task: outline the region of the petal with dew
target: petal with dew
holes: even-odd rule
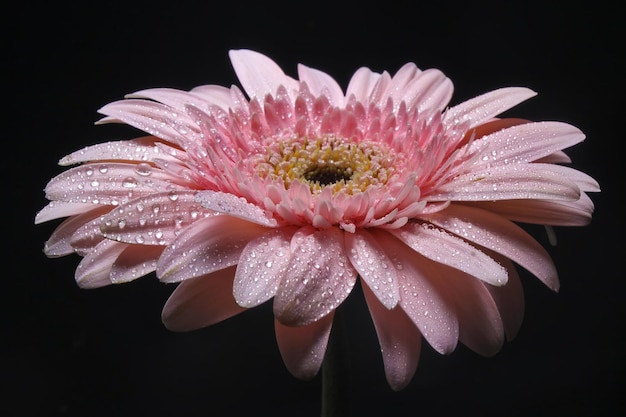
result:
[[[380,345],[386,378],[391,388],[396,391],[406,387],[414,375],[417,367],[421,350],[421,340],[422,336],[413,322],[401,308],[397,307],[390,310],[379,301],[378,296],[365,284],[363,291],[373,321]]]
[[[444,115],[444,122],[448,124],[451,123],[470,122],[469,128],[475,127],[491,119],[501,113],[536,95],[535,91],[522,87],[508,87],[495,90],[470,99],[447,110]]]
[[[508,259],[496,253],[490,255],[508,269],[509,278],[506,285],[498,287],[486,285],[486,287],[495,303],[499,312],[504,328],[506,336],[509,341],[515,338],[521,327],[525,311],[523,287],[519,276],[513,263]]]
[[[290,93],[298,88],[297,82],[290,77],[286,76],[280,67],[272,60],[266,56],[257,52],[245,49],[229,51],[229,56],[233,67],[241,84],[248,95],[251,99],[255,98],[262,101],[267,94],[275,94],[279,86],[283,85]]]
[[[60,200],[73,203],[86,203],[110,205],[117,205],[143,195],[150,195],[158,191],[182,189],[183,187],[174,183],[181,180],[160,169],[144,164],[113,162],[101,162],[84,164],[70,169],[53,178],[45,188],[47,198],[53,200]]]
[[[144,276],[156,270],[157,261],[164,249],[164,246],[134,245],[129,245],[126,249],[120,253],[112,266],[110,273],[110,281],[115,284],[129,282]]]
[[[400,293],[399,305],[413,322],[432,347],[441,354],[451,353],[456,347],[458,339],[458,321],[454,306],[445,299],[431,282],[431,280],[436,280],[442,272],[440,264],[424,257],[387,232],[373,231],[372,234],[391,259],[391,263],[396,269]]]
[[[162,311],[162,320],[167,329],[174,331],[184,332],[206,327],[231,317],[245,310],[237,305],[232,294],[232,287],[235,270],[234,266],[216,272],[181,282],[169,297]]]
[[[188,227],[181,232],[175,240],[166,247],[157,264],[157,275],[162,282],[176,282],[208,274],[237,264],[244,247],[251,240],[268,230],[253,223],[232,217],[221,215],[206,218],[196,221],[192,227]]]
[[[310,380],[317,374],[323,361],[326,350],[334,316],[334,311],[318,320],[303,326],[296,327],[284,325],[277,318],[275,321],[275,333],[278,346],[285,365],[291,374],[303,380]]]
[[[580,189],[574,181],[553,170],[546,164],[532,163],[534,164],[514,164],[489,168],[460,175],[442,185],[426,197],[431,201],[485,201],[531,199],[539,199],[572,201],[580,199]]]
[[[175,161],[176,159],[162,150],[156,143],[165,144],[152,135],[130,140],[113,141],[92,145],[72,153],[66,156],[59,161],[60,165],[65,166],[83,162],[88,162],[109,160],[114,161],[126,161],[147,162],[158,158],[170,161]]]
[[[103,218],[100,228],[104,236],[110,239],[133,244],[148,245],[165,245],[171,243],[183,229],[200,219],[218,214],[201,206],[195,199],[195,191],[172,191],[153,194],[135,199],[114,209]]]
[[[204,207],[211,210],[231,216],[240,218],[263,226],[274,227],[278,223],[260,207],[248,202],[243,198],[235,195],[216,191],[201,191],[196,193],[195,200]]]
[[[118,257],[126,248],[127,244],[115,242],[110,240],[103,240],[90,252],[82,259],[77,268],[75,274],[75,279],[80,288],[96,288],[112,284],[110,278],[110,274],[112,266]]]
[[[296,229],[287,227],[270,231],[249,242],[244,249],[241,255],[235,276],[233,291],[237,303],[243,307],[250,308],[261,304],[274,296],[283,277],[290,259],[291,253],[290,249],[291,239]]]
[[[487,166],[510,164],[518,164],[531,162],[577,144],[584,140],[585,136],[579,129],[569,124],[558,122],[537,122],[521,124],[506,128],[485,136],[473,142],[470,146],[470,152],[486,147],[482,152],[484,156],[473,165],[473,169],[478,170]]]
[[[156,137],[161,138],[184,148],[191,142],[195,142],[198,139],[192,133],[199,134],[200,132],[197,125],[182,111],[170,107],[160,103],[139,99],[125,99],[108,104],[99,109],[99,113],[110,116],[99,121],[100,124],[110,122],[121,121]]]
[[[415,251],[432,260],[462,271],[492,285],[504,285],[507,280],[507,272],[503,267],[485,253],[461,239],[441,229],[428,224],[420,223],[410,223],[400,229],[388,231],[405,243]]]
[[[72,240],[78,230],[95,219],[99,219],[103,215],[107,213],[110,209],[109,207],[95,206],[95,208],[87,212],[70,217],[62,222],[55,230],[45,244],[44,249],[45,254],[50,257],[58,257],[67,255],[73,253],[75,249],[72,244]]]
[[[488,289],[489,285],[477,280],[461,271],[446,267],[439,279],[433,282],[442,293],[455,307],[459,321],[459,340],[470,349],[483,356],[492,356],[499,351],[504,342],[504,329],[500,313]]]
[[[452,204],[447,209],[429,216],[428,221],[462,238],[501,254],[521,265],[536,276],[551,289],[558,290],[559,284],[557,272],[549,253],[528,233],[512,222],[497,214],[478,208]]]
[[[294,234],[291,243],[291,250],[292,254],[285,274],[280,284],[274,299],[274,314],[281,323],[291,326],[302,326],[318,320],[327,315],[342,303],[350,293],[356,281],[356,274],[345,252],[343,233],[336,228],[317,230],[310,228],[303,228]]]
[[[322,71],[299,64],[298,69],[299,80],[306,83],[310,92],[316,96],[325,95],[329,98],[332,105],[338,107],[343,107],[344,103],[344,94],[341,88],[334,78]]]
[[[511,200],[469,203],[473,206],[480,207],[484,209],[498,214],[510,220],[524,223],[548,225],[563,226],[583,226],[588,224],[591,220],[594,209],[594,204],[587,194],[582,193],[579,200],[573,201],[556,201],[534,200]]]
[[[100,206],[90,203],[72,203],[57,200],[49,202],[45,207],[36,214],[35,219],[35,224],[39,224],[64,217],[79,215]]]
[[[345,239],[346,251],[353,266],[379,300],[386,308],[391,309],[396,306],[400,298],[399,288],[397,279],[396,270],[391,260],[383,249],[377,242],[375,238],[365,229],[358,229],[353,233],[345,233]]]
[[[366,104],[368,99],[370,96],[373,89],[381,75],[377,73],[372,72],[369,68],[361,67],[354,74],[350,80],[346,92],[346,97],[354,96],[358,102]]]

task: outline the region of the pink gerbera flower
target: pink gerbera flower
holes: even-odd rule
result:
[[[422,338],[443,355],[454,350],[458,340],[481,355],[494,355],[518,330],[523,316],[523,295],[515,264],[524,267],[554,291],[559,285],[555,266],[542,246],[514,222],[578,226],[589,222],[594,205],[584,192],[600,190],[593,178],[559,163],[570,162],[562,150],[584,140],[582,131],[566,123],[494,118],[501,113],[536,94],[527,88],[502,88],[448,108],[454,86],[442,72],[434,69],[422,71],[409,62],[392,75],[361,68],[352,77],[345,92],[327,73],[300,64],[297,79],[287,76],[272,60],[254,51],[230,51],[231,62],[246,94],[238,88],[207,85],[188,91],[150,88],[101,108],[102,122],[122,122],[148,133],[145,137],[90,146],[61,159],[60,165],[80,164],[53,178],[45,189],[50,203],[36,215],[37,223],[68,216],[46,243],[45,253],[51,257],[77,253],[83,257],[75,272],[78,285],[87,288],[127,282],[154,271],[162,282],[179,283],[163,309],[163,321],[170,330],[185,331],[208,326],[272,299],[277,342],[287,368],[298,378],[312,378],[321,366],[336,308],[344,301],[360,278],[381,347],[387,380],[394,390],[406,386],[416,370]]]

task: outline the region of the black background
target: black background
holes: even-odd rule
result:
[[[597,205],[592,225],[582,228],[556,228],[560,244],[550,248],[562,280],[560,293],[556,295],[523,272],[527,310],[521,334],[493,358],[483,358],[460,346],[451,356],[440,356],[425,344],[416,376],[407,388],[397,393],[387,388],[374,330],[358,290],[345,305],[352,370],[347,398],[354,415],[485,416],[605,416],[623,414],[623,293],[623,230],[617,196],[622,190],[623,162],[618,159],[624,138],[623,94],[623,25],[615,2],[512,3],[448,2],[299,2],[276,6],[262,2],[135,3],[111,1],[107,2],[23,2],[2,12],[4,85],[9,94],[3,111],[4,187],[4,223],[12,232],[3,249],[2,300],[0,416],[241,416],[256,413],[280,416],[319,416],[320,377],[306,383],[295,379],[285,369],[274,340],[271,306],[267,304],[209,328],[183,335],[166,331],[160,322],[160,309],[173,287],[160,283],[151,275],[130,284],[93,290],[79,290],[72,279],[78,256],[51,260],[42,255],[42,245],[57,223],[33,225],[34,213],[46,204],[42,190],[49,178],[63,171],[55,162],[69,152],[101,141],[132,137],[136,132],[111,126],[94,126],[98,107],[142,88],[165,87],[188,89],[201,84],[237,84],[226,54],[230,48],[251,48],[269,55],[294,77],[297,62],[329,72],[344,86],[359,66],[394,72],[407,61],[443,70],[455,83],[454,104],[486,91],[505,86],[528,86],[540,94],[508,114],[538,120],[559,120],[576,125],[587,134],[587,141],[568,151],[576,166],[600,181],[603,192],[592,196]],[[542,228],[529,228],[542,243],[547,244]]]

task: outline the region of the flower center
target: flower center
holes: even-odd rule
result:
[[[332,193],[343,192],[350,194],[359,193],[372,186],[384,185],[393,173],[393,167],[396,156],[384,145],[367,141],[357,143],[333,136],[326,136],[314,139],[303,137],[279,141],[270,146],[267,153],[256,166],[257,173],[262,177],[282,180],[287,189],[295,181],[308,184],[313,194],[317,194],[327,187],[331,187]]]

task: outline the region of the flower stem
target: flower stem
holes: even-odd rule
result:
[[[321,417],[343,417],[349,415],[349,367],[348,352],[345,334],[345,325],[343,315],[340,308],[335,311],[334,321],[322,367],[322,398]]]

